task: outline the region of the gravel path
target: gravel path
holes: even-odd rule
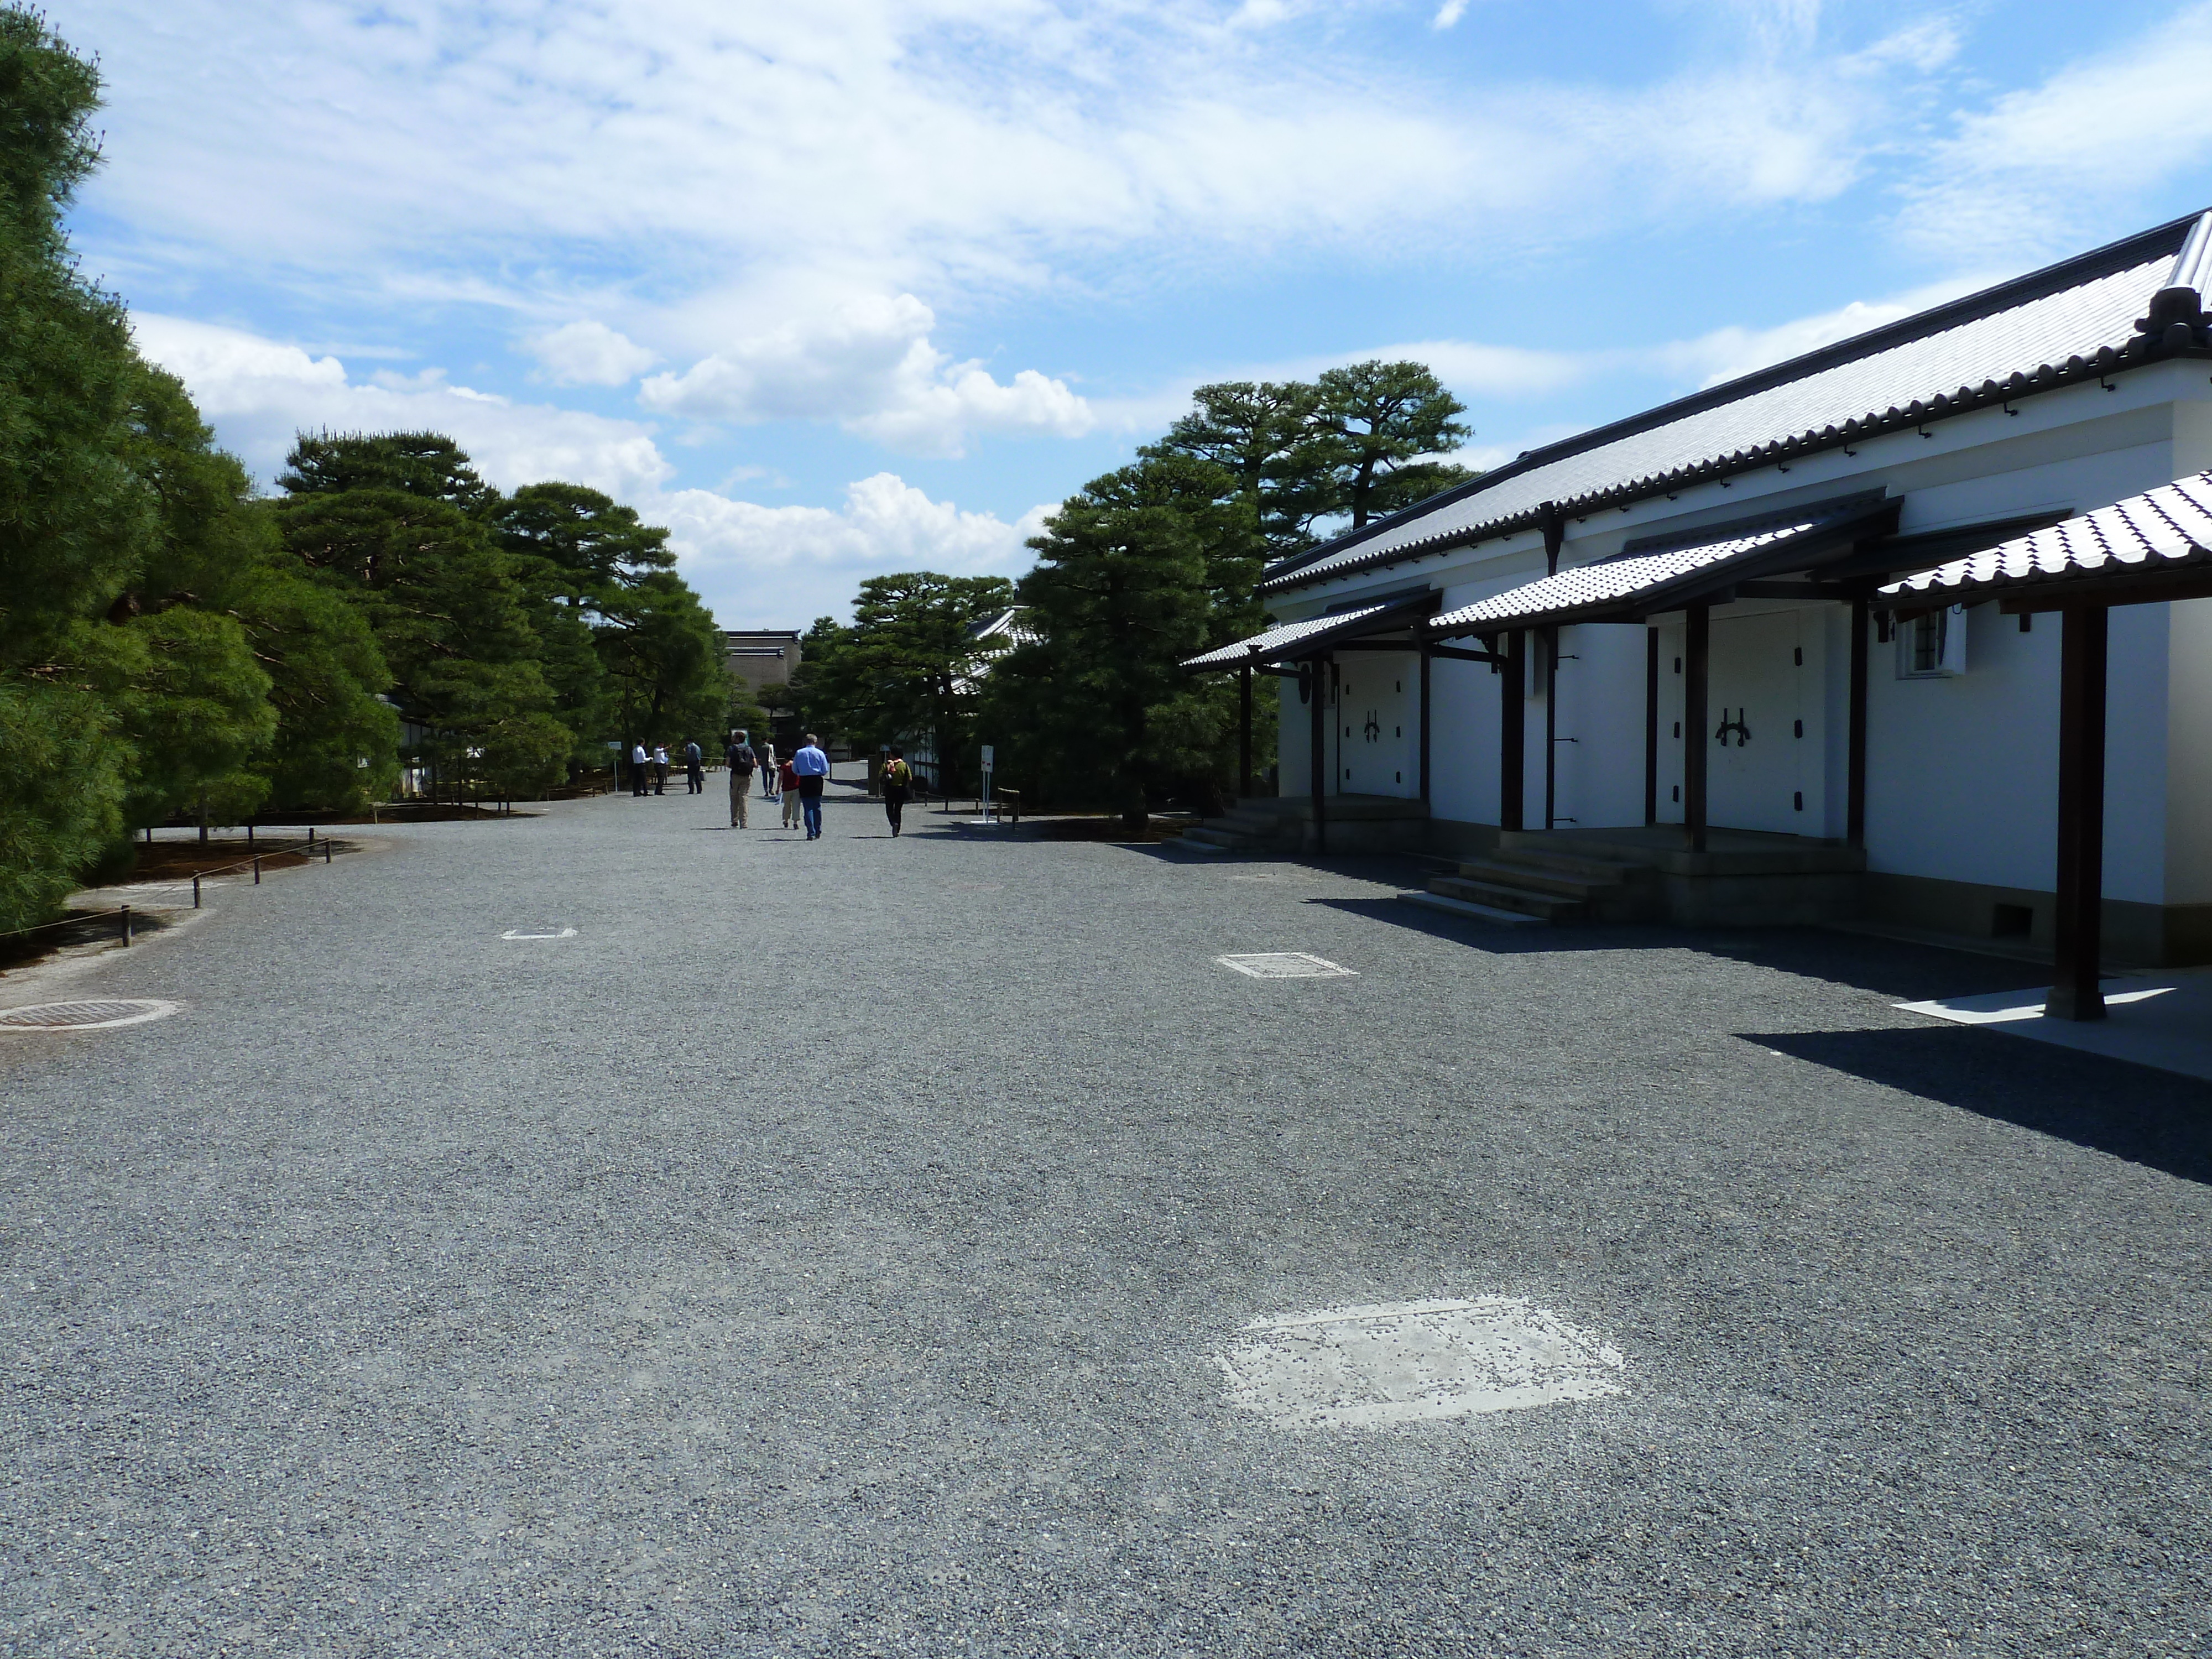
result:
[[[6,1403],[0,1513],[0,1652],[75,1655],[1477,1655],[2194,1654],[2212,1644],[2211,1088],[1895,1012],[1894,1000],[2023,984],[2033,969],[1825,934],[1492,933],[1398,906],[1388,867],[1237,860],[953,828],[924,815],[896,842],[865,802],[833,800],[825,839],[726,831],[718,780],[705,796],[565,803],[528,819],[377,830],[377,849],[216,895],[196,926],[106,959],[68,994],[179,998],[176,1018],[95,1034],[0,1036]],[[1524,1297],[1619,1346],[1624,1395],[1433,1423],[1292,1431],[1229,1404],[1212,1358],[1249,1321],[1350,1304]],[[1358,976],[1269,982],[1225,971],[1220,952],[1312,951]]]

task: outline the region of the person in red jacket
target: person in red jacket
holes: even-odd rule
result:
[[[778,766],[778,787],[782,801],[782,825],[786,828],[799,827],[802,820],[802,804],[798,777],[790,759],[785,759]]]

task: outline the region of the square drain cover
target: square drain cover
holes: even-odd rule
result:
[[[1360,1427],[1503,1412],[1624,1394],[1622,1354],[1601,1339],[1522,1298],[1488,1297],[1342,1308],[1254,1322],[1215,1363],[1226,1379],[1230,1402],[1291,1427]]]
[[[1312,977],[1357,976],[1357,972],[1315,956],[1302,952],[1264,952],[1218,956],[1217,962],[1242,974],[1256,978],[1279,979]]]
[[[0,1030],[94,1030],[133,1024],[160,1018],[177,1012],[178,1005],[173,1001],[149,1000],[104,1000],[53,1003],[0,1010]]]

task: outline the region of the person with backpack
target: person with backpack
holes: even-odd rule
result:
[[[894,747],[880,774],[880,787],[892,836],[896,838],[902,833],[902,810],[912,787],[913,772],[904,758],[902,748]]]
[[[803,746],[793,755],[792,768],[797,779],[808,840],[821,838],[822,830],[822,794],[831,767],[825,753],[819,748],[814,733],[806,733]]]
[[[782,824],[784,828],[798,827],[801,821],[801,799],[798,778],[792,760],[787,758],[780,764],[777,793],[782,805]]]
[[[748,829],[748,803],[751,781],[758,759],[748,739],[748,732],[743,729],[732,730],[726,751],[726,765],[728,771],[732,828]]]
[[[686,769],[688,794],[704,793],[704,786],[702,763],[703,756],[701,745],[695,740],[687,740],[684,750]]]
[[[778,799],[780,793],[781,767],[772,737],[763,746],[762,753],[762,776],[764,799],[773,801]]]

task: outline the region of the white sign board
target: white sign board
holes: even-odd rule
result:
[[[981,757],[982,767],[987,770],[994,769],[994,746],[988,744],[981,745]]]

